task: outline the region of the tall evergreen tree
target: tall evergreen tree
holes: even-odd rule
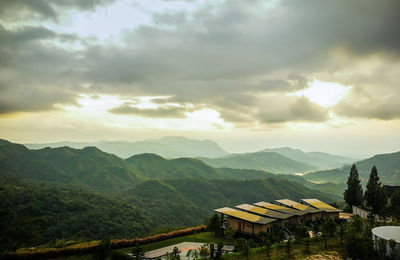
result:
[[[382,184],[379,179],[378,172],[375,166],[373,166],[371,170],[370,176],[366,188],[365,196],[366,204],[371,210],[372,215],[373,214],[377,214],[381,213],[387,202],[387,196]]]
[[[350,172],[347,183],[348,186],[344,193],[344,198],[350,210],[352,206],[359,206],[362,204],[363,200],[363,192],[359,177],[358,170],[355,164],[353,164],[351,169]]]

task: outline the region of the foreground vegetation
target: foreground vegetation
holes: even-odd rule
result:
[[[241,181],[227,180],[212,180],[192,179],[163,181],[155,180],[145,182],[127,191],[118,193],[100,194],[87,191],[72,187],[67,187],[45,183],[38,184],[12,179],[0,178],[0,227],[5,231],[0,234],[1,250],[11,251],[21,247],[27,247],[43,245],[52,247],[75,241],[100,240],[104,237],[119,238],[129,238],[142,236],[184,227],[202,224],[213,209],[226,205],[233,206],[246,201],[272,200],[277,197],[289,197],[296,200],[305,197],[317,197],[329,200],[329,196],[307,188],[299,184],[284,180],[274,179]]]
[[[336,223],[326,220],[319,224],[308,227],[307,230],[314,230],[314,235],[319,231],[321,235],[311,238],[308,237],[307,233],[299,234],[296,229],[302,230],[302,226],[297,226],[294,231],[294,237],[288,240],[276,239],[276,234],[262,234],[255,239],[244,240],[239,238],[235,242],[237,253],[233,254],[224,255],[222,259],[305,259],[311,255],[322,254],[338,257],[334,259],[345,259],[348,257],[352,259],[396,259],[400,254],[399,250],[394,250],[390,256],[385,256],[386,248],[386,243],[383,239],[376,242],[372,240],[371,228],[381,225],[400,225],[400,222],[386,223],[374,223],[354,216],[349,222],[340,222]],[[389,247],[393,243],[389,240]],[[239,243],[238,244],[238,240],[243,240]]]

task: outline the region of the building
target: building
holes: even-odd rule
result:
[[[264,217],[257,215],[234,209],[227,207],[222,208],[213,210],[226,216],[227,216],[226,220],[228,224],[231,228],[237,232],[243,233],[245,234],[254,236],[261,232],[269,232],[272,224],[275,220],[275,219]]]
[[[303,203],[319,210],[322,212],[322,217],[324,218],[339,219],[339,213],[343,211],[338,209],[332,206],[317,199],[302,199],[302,201]]]
[[[379,226],[381,227],[376,227],[372,229],[372,237],[375,242],[375,246],[379,246],[378,240],[384,240],[386,243],[386,256],[391,257],[392,253],[393,253],[389,243],[390,239],[395,241],[396,258],[394,259],[400,259],[400,226]]]
[[[288,219],[290,224],[297,224],[300,222],[302,215],[299,211],[294,209],[282,206],[275,204],[270,203],[262,201],[260,202],[254,203],[254,205],[275,211],[291,215],[292,216]]]
[[[304,222],[312,222],[322,218],[322,211],[318,209],[308,206],[305,205],[288,199],[283,199],[279,200],[275,200],[274,202],[278,204],[278,205],[285,206],[298,210],[298,214],[303,218],[301,220]]]
[[[261,232],[270,232],[272,225],[278,225],[284,228],[288,227],[289,224],[297,224],[303,222],[311,222],[326,216],[334,218],[339,215],[340,210],[333,207],[316,199],[307,199],[303,200],[303,203],[307,203],[307,205],[287,199],[280,200],[277,200],[273,203],[263,202],[263,201],[252,204],[241,204],[231,208],[227,207],[216,209],[214,211],[223,215],[227,224],[235,231],[241,233],[254,236]]]
[[[289,223],[289,218],[293,216],[293,214],[288,214],[261,207],[253,205],[247,204],[236,205],[235,208],[257,215],[264,217],[275,219],[274,223],[275,223],[282,226],[283,227],[287,227]]]

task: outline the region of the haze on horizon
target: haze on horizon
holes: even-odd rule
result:
[[[14,142],[27,143],[39,143],[63,141],[140,140],[170,136],[184,136],[190,138],[215,140],[229,152],[255,151],[266,148],[288,146],[309,151],[321,151],[360,158],[400,150],[400,66],[399,1],[314,1],[308,0],[296,1],[282,0],[260,1],[186,1],[155,0],[143,1],[108,0],[75,1],[21,0],[0,2],[0,137]]]

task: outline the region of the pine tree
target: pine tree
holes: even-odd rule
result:
[[[359,177],[358,171],[356,166],[354,163],[351,168],[347,183],[348,186],[344,193],[344,198],[350,210],[352,206],[359,206],[362,204],[363,200],[363,192]]]
[[[369,180],[366,187],[367,189],[364,196],[366,201],[366,205],[371,209],[371,213],[374,214],[379,214],[385,206],[387,202],[387,196],[385,191],[383,188],[382,184],[379,179],[378,172],[375,166],[373,166],[370,175]]]
[[[133,248],[132,252],[133,256],[133,258],[137,260],[141,260],[144,259],[145,255],[145,253],[143,249],[143,248],[138,245],[137,245]]]

